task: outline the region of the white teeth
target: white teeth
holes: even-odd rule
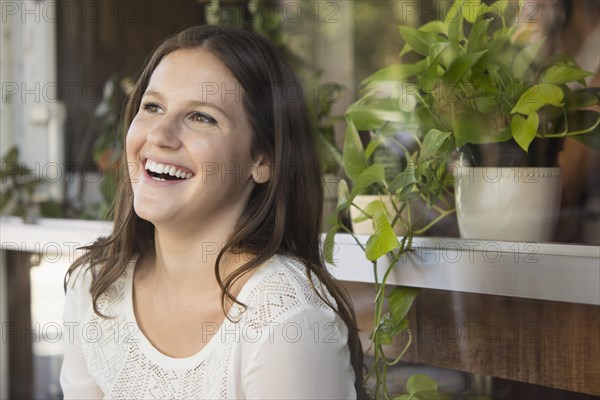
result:
[[[187,173],[180,169],[172,165],[158,163],[152,160],[148,159],[145,165],[145,169],[158,174],[167,174],[171,176],[174,176],[181,179],[189,179],[194,175],[188,171]],[[165,180],[164,178],[160,178],[154,177],[154,179],[159,180]]]

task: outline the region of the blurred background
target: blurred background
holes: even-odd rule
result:
[[[0,43],[1,106],[0,111],[0,155],[3,160],[3,184],[15,173],[25,178],[25,200],[8,199],[6,186],[2,195],[3,214],[18,215],[31,222],[41,218],[63,218],[94,221],[104,219],[115,191],[115,163],[122,149],[120,115],[132,85],[153,48],[166,37],[191,25],[221,23],[255,31],[271,39],[285,54],[303,82],[322,143],[324,170],[329,178],[327,208],[335,204],[335,186],[341,173],[338,167],[344,130],[343,115],[346,108],[357,98],[362,80],[384,66],[396,63],[403,44],[396,25],[418,26],[436,17],[450,1],[321,1],[309,0],[283,1],[235,0],[228,1],[172,0],[63,0],[17,1],[1,0],[0,5],[1,32]],[[64,300],[62,281],[70,259],[8,257],[3,253],[3,264],[34,265],[23,273],[2,267],[2,293],[17,293],[23,297],[2,298],[2,343],[0,359],[0,398],[62,399],[58,378],[62,350],[59,335]],[[583,68],[595,73],[593,83],[600,86],[600,3],[596,0],[533,0],[528,24],[536,24],[546,37],[544,51],[549,55],[560,52],[574,56]],[[600,211],[599,157],[576,142],[569,141],[560,157],[565,176],[561,212],[555,242],[600,245],[599,215]],[[477,398],[490,382],[484,377],[440,368],[432,372],[458,398]],[[514,390],[519,384],[496,380],[497,394],[482,398],[589,398],[568,392],[545,390],[534,385]],[[347,285],[367,326],[371,323],[371,286],[356,283]],[[459,237],[455,219],[448,218],[430,234],[437,236]],[[8,322],[6,315],[17,312],[30,317],[32,328]],[[21,165],[24,170],[8,171],[6,165]],[[424,367],[407,364],[404,368],[417,370]]]

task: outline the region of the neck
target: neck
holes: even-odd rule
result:
[[[215,264],[218,256],[234,229],[237,218],[215,218],[215,222],[205,221],[201,224],[196,224],[196,229],[190,228],[184,230],[181,224],[177,226],[166,224],[155,225],[154,246],[154,252],[148,256],[146,275],[160,287],[170,293],[179,294],[217,293],[221,290],[215,275]],[[233,255],[228,252],[221,260],[219,270],[222,281],[236,268],[242,265],[248,258],[241,255]]]

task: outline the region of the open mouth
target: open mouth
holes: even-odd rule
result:
[[[190,179],[194,174],[180,167],[169,164],[158,163],[152,160],[147,159],[144,166],[146,171],[153,179],[161,181],[165,181],[170,180],[170,181],[179,180],[179,181],[183,180]]]

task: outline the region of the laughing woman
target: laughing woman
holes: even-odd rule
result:
[[[350,297],[326,270],[320,253],[319,238],[323,193],[319,162],[304,100],[298,95],[299,82],[268,41],[255,34],[214,26],[189,28],[165,41],[156,49],[141,74],[126,110],[124,121],[126,129],[123,176],[114,207],[113,233],[88,247],[86,253],[71,266],[65,278],[65,354],[60,378],[65,398],[165,399],[227,398],[244,399],[337,399],[364,398],[362,353]]]

